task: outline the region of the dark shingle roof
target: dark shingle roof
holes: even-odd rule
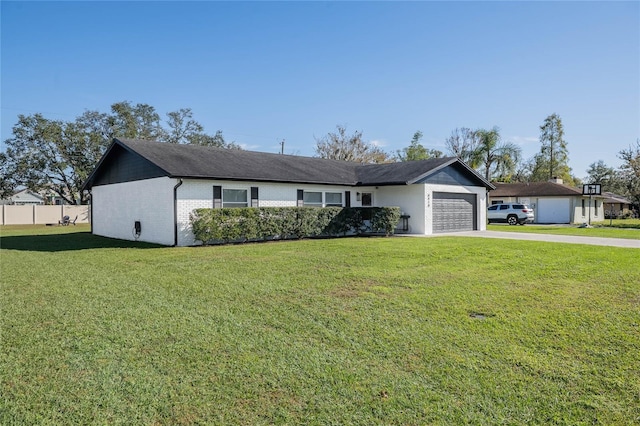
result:
[[[574,188],[567,185],[550,182],[532,182],[528,183],[494,183],[496,189],[491,192],[490,197],[510,197],[543,196],[581,196],[582,192],[580,189]]]
[[[150,161],[173,177],[200,178],[215,178],[219,179],[321,183],[326,184],[341,184],[354,182],[356,164],[342,161],[326,160],[319,161],[315,158],[219,148],[194,145],[184,145],[134,140],[119,139],[118,141],[126,147]]]
[[[457,163],[463,164],[457,159],[451,157],[408,162],[381,164],[366,164],[309,157],[287,155],[191,145],[184,145],[125,139],[115,139],[85,184],[86,189],[91,187],[102,164],[116,145],[136,154],[158,167],[170,177],[219,179],[301,183],[333,184],[354,186],[395,185],[411,184],[421,178],[450,164]],[[491,184],[465,165],[468,170],[476,176],[479,184],[491,188]]]
[[[437,170],[444,166],[455,163],[458,159],[451,157],[424,160],[392,163],[380,164],[370,164],[360,165],[356,170],[358,177],[358,181],[367,185],[381,185],[404,184],[412,183],[430,172]]]
[[[603,192],[602,195],[606,198],[604,202],[606,203],[610,203],[619,204],[619,203],[626,204],[632,204],[632,202],[628,199],[620,195],[614,193],[608,192]]]

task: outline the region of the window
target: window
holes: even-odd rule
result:
[[[595,214],[596,218],[598,215],[598,200],[594,200]]]
[[[502,210],[507,210],[509,209],[509,205],[507,205],[501,204],[503,205],[499,205],[501,211]]]
[[[585,217],[586,215],[586,210],[585,201],[586,200],[582,199],[582,216]]]
[[[304,205],[304,206],[317,207],[323,207],[323,205],[322,192],[312,192],[304,191],[303,199]]]
[[[492,205],[498,204],[502,204],[503,202],[503,200],[493,200],[492,203]]]
[[[361,205],[364,207],[371,207],[372,205],[372,193],[362,193],[362,198]]]
[[[499,206],[500,205],[495,204],[497,205],[494,205],[488,208],[489,211],[497,211]]]
[[[326,194],[325,192],[325,206],[333,206],[342,207],[342,193],[331,193],[327,192]]]
[[[223,199],[222,206],[225,208],[235,208],[246,207],[248,206],[247,199],[247,189],[223,189]]]

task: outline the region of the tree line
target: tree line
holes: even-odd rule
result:
[[[540,150],[531,158],[523,159],[521,149],[515,143],[503,140],[498,127],[473,129],[464,127],[456,128],[445,141],[446,153],[423,146],[420,142],[423,136],[422,131],[416,131],[409,145],[393,153],[384,152],[379,146],[368,144],[362,139],[362,131],[348,134],[344,126],[338,125],[336,131],[316,140],[316,154],[323,158],[354,161],[365,163],[379,163],[399,161],[411,161],[448,156],[457,157],[482,174],[488,181],[514,183],[547,181],[553,178],[561,178],[566,185],[577,187],[582,183],[581,179],[573,175],[569,163],[568,144],[564,137],[564,130],[561,118],[558,114],[554,113],[546,117],[540,128]],[[590,165],[585,178],[586,183],[601,183],[603,191],[612,192],[629,198],[636,206],[640,206],[640,139],[635,144],[619,152],[618,157],[624,162],[619,169],[610,168],[601,160]]]
[[[89,195],[81,191],[82,186],[113,139],[118,138],[152,140],[170,143],[182,143],[240,149],[234,142],[227,142],[220,129],[212,135],[205,132],[203,126],[193,119],[192,109],[184,108],[167,113],[164,121],[153,106],[146,104],[133,104],[127,101],[112,104],[109,113],[88,110],[72,121],[46,119],[42,114],[20,115],[12,130],[12,137],[5,141],[7,149],[0,154],[0,199],[11,195],[17,187],[25,187],[36,192],[46,190],[52,192],[69,204],[87,204]]]
[[[183,108],[167,113],[164,120],[153,106],[122,101],[111,105],[109,113],[86,111],[73,121],[51,120],[41,114],[19,115],[11,137],[5,141],[7,149],[0,154],[0,198],[6,198],[18,187],[25,187],[35,191],[49,190],[71,205],[88,203],[88,195],[81,191],[82,185],[114,138],[141,139],[180,144],[194,144],[240,150],[238,143],[226,141],[221,130],[211,134],[205,132],[203,126],[194,119],[191,109]],[[531,158],[523,160],[521,150],[515,143],[503,140],[498,127],[473,129],[464,127],[456,128],[444,142],[446,152],[426,147],[421,143],[423,131],[416,131],[406,147],[391,153],[384,151],[381,147],[364,140],[362,131],[348,132],[345,125],[337,125],[335,131],[316,139],[315,154],[321,158],[368,163],[378,163],[421,160],[446,156],[457,157],[479,172],[489,181],[512,182],[527,182],[546,181],[554,177],[561,178],[566,184],[576,186],[582,182],[570,172],[568,149],[561,118],[555,113],[548,116],[540,127],[540,151]],[[586,180],[601,183],[604,190],[624,195],[640,206],[640,140],[618,154],[624,164],[616,170],[599,161],[590,165]]]

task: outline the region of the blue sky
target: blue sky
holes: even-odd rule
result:
[[[504,139],[521,145],[526,159],[539,151],[539,127],[550,113],[558,113],[563,121],[573,175],[583,178],[590,163],[600,160],[615,168],[621,163],[616,154],[640,138],[640,2],[103,2],[1,2],[1,137],[4,145],[19,114],[42,113],[50,119],[72,120],[86,109],[108,112],[110,104],[125,100],[153,105],[161,115],[188,106],[209,134],[221,129],[227,138],[256,151],[278,152],[283,138],[287,154],[314,155],[315,140],[341,124],[392,152],[408,145],[416,129],[424,132],[423,145],[445,151],[444,141],[456,127],[487,128],[498,126]]]

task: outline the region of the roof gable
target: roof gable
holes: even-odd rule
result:
[[[44,197],[26,188],[23,189],[16,192],[11,196],[9,198],[15,202],[44,202]]]
[[[478,186],[483,180],[471,173],[459,162],[455,162],[449,167],[442,168],[427,176],[420,180],[420,183],[451,185]]]
[[[103,185],[117,183],[160,177],[169,175],[169,173],[156,165],[144,157],[122,145],[114,142],[109,148],[88,180],[92,185]]]

